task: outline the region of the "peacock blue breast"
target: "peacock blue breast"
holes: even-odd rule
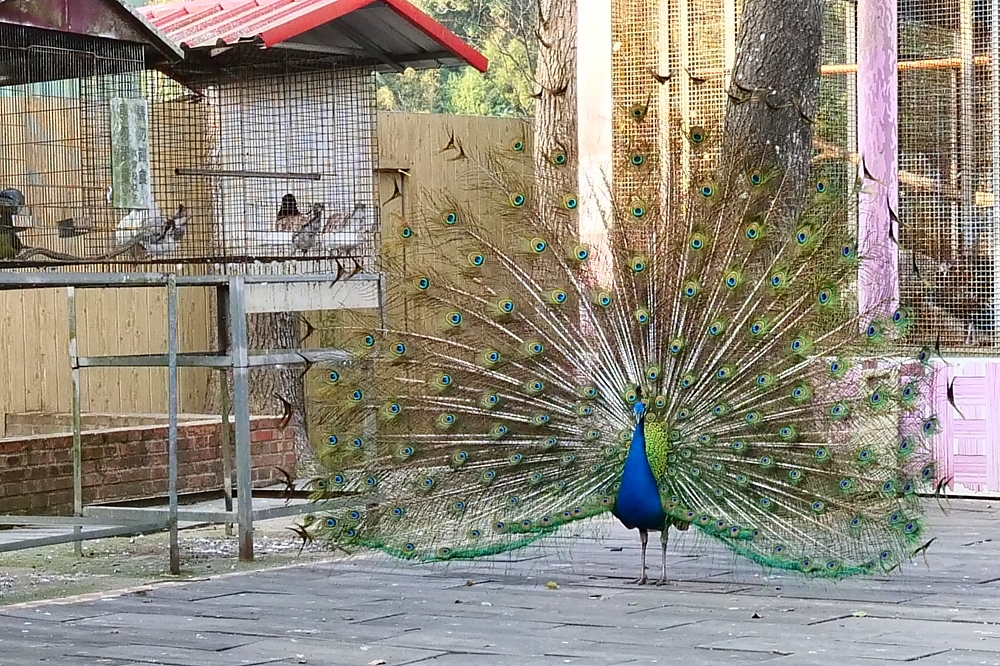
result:
[[[647,457],[644,429],[644,417],[640,417],[639,423],[635,427],[622,475],[620,487],[612,513],[629,529],[658,530],[662,528],[666,518],[661,502],[658,485],[654,476]]]

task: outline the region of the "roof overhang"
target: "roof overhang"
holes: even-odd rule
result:
[[[140,9],[150,22],[183,48],[213,57],[235,47],[250,46],[259,49],[296,50],[371,62],[376,71],[399,71],[407,67],[418,69],[468,65],[485,72],[488,63],[485,57],[446,28],[406,0],[193,0],[186,2],[147,6]]]
[[[174,63],[184,57],[184,51],[123,0],[2,0],[0,4],[0,22],[40,29],[142,44],[147,47],[147,60],[152,64],[165,61]]]

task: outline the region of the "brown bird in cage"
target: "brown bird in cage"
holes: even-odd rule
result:
[[[19,230],[14,223],[14,217],[25,203],[24,195],[18,189],[9,188],[0,192],[0,260],[7,260],[14,259],[22,250],[24,246],[18,235]]]
[[[281,204],[276,220],[276,230],[280,232],[294,232],[306,225],[309,221],[309,216],[302,214],[298,209],[296,197],[293,194],[289,193],[283,196]]]

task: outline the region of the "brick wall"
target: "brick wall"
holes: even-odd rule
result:
[[[166,495],[168,481],[167,458],[168,427],[163,425],[113,429],[82,433],[83,469],[83,498],[85,504]],[[0,514],[71,514],[73,502],[72,459],[72,435],[42,435],[19,438],[0,439]],[[178,424],[178,485],[180,493],[222,489],[222,462],[220,440],[220,423],[199,421]],[[280,467],[294,474],[295,458],[292,428],[278,430],[278,418],[256,417],[251,422],[253,481],[257,487],[273,484],[283,478],[276,468]]]

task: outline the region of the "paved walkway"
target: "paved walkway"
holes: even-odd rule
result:
[[[638,538],[620,528],[610,528],[604,538],[552,539],[538,547],[483,563],[424,566],[359,559],[173,585],[111,599],[30,607],[0,607],[0,666],[55,664],[62,666],[156,664],[218,666],[262,664],[480,666],[544,666],[559,664],[641,664],[811,666],[886,666],[907,661],[922,666],[1000,664],[1000,515],[1000,502],[953,502],[949,516],[932,509],[937,538],[927,557],[889,580],[850,580],[834,584],[763,575],[703,539],[686,535],[671,547],[671,584],[662,588],[633,588],[624,583],[636,569]]]

